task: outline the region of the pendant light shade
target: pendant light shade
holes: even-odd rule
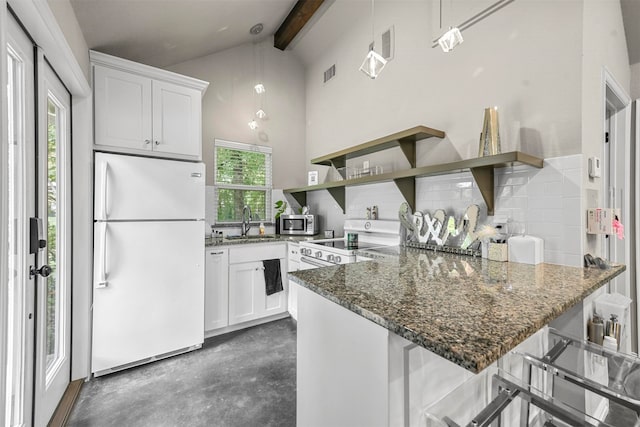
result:
[[[464,40],[460,31],[457,27],[449,27],[451,28],[438,39],[438,43],[441,47],[444,52],[449,52],[464,41]]]
[[[360,68],[360,70],[373,79],[377,78],[380,73],[385,66],[387,62],[385,59],[372,48],[368,53],[363,62]]]
[[[374,42],[372,41],[369,52],[367,54],[360,68],[360,70],[372,79],[376,79],[388,61],[381,55],[374,50]],[[374,0],[371,0],[371,24],[372,28],[371,35],[372,40],[375,40],[374,21]]]

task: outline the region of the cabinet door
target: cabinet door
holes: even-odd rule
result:
[[[287,278],[286,259],[280,259],[281,267],[281,278],[283,286],[283,291],[267,296],[265,289],[264,270],[261,270],[259,275],[261,276],[259,279],[262,284],[258,286],[261,288],[261,293],[263,297],[262,301],[264,302],[264,314],[265,316],[277,314],[287,311],[287,300],[289,284]]]
[[[152,151],[152,110],[151,97],[152,83],[151,79],[137,75],[95,65],[94,73],[95,144],[113,147]]]
[[[153,139],[154,151],[163,153],[187,155],[200,158],[201,154],[201,93],[197,90],[159,81],[153,81]]]
[[[285,312],[287,308],[287,294],[288,284],[283,268],[281,271],[284,291],[267,296],[264,275],[264,269],[262,261],[229,265],[229,325],[240,323]],[[284,259],[280,259],[283,265]]]
[[[228,252],[226,249],[206,249],[205,256],[205,303],[204,330],[209,331],[227,326],[229,322],[228,313],[228,307],[229,296],[228,291],[229,275]]]
[[[232,325],[259,318],[261,314],[259,308],[263,305],[256,302],[256,297],[260,298],[261,295],[265,295],[264,290],[264,280],[261,261],[230,265],[229,270],[229,325]],[[257,288],[262,276],[262,281],[263,289],[262,293],[257,292]]]

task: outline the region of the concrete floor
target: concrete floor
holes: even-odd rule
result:
[[[288,318],[206,340],[202,349],[182,355],[95,379],[85,384],[71,414],[68,426],[268,426],[295,426],[296,410],[296,328],[292,319]]]

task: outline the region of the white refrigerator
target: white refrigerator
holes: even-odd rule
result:
[[[200,347],[204,338],[204,228],[205,164],[102,153],[95,153],[93,319],[92,332],[92,373],[100,375]]]

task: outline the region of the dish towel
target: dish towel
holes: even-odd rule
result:
[[[283,288],[281,276],[281,267],[279,259],[272,259],[270,260],[263,260],[264,271],[264,275],[266,288],[266,295],[271,295],[278,292],[283,291]]]

